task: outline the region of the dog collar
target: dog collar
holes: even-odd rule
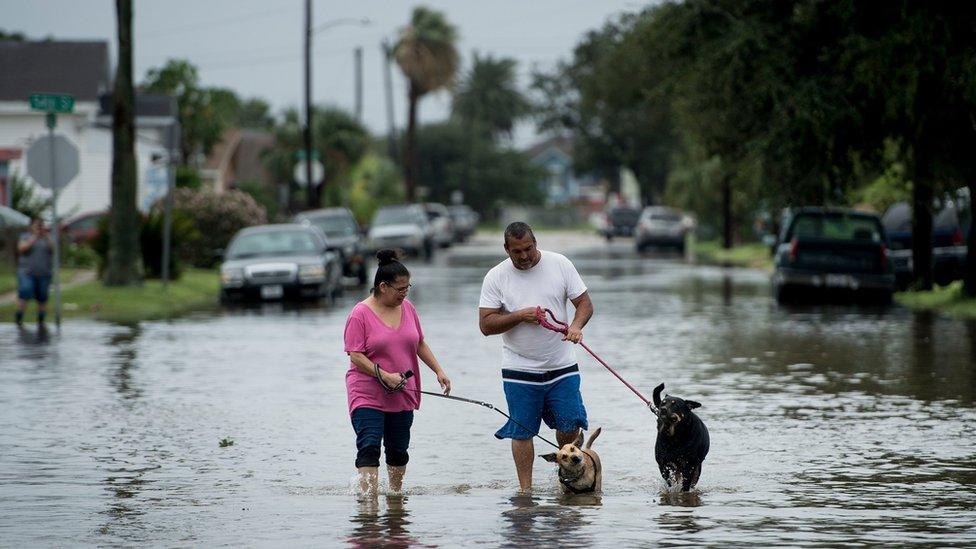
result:
[[[595,491],[596,481],[600,471],[598,466],[591,456],[583,451],[584,456],[589,458],[594,468],[594,478],[593,482],[590,486],[583,488],[577,488],[571,484],[583,476],[583,472],[582,472],[574,478],[570,479],[566,478],[559,474],[559,480],[568,490],[574,494],[579,494],[592,493]]]

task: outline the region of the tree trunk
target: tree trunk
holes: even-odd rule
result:
[[[412,83],[409,88],[409,106],[408,123],[404,151],[404,173],[406,196],[407,203],[412,203],[416,201],[416,180],[418,172],[418,161],[416,151],[416,135],[417,129],[416,124],[417,108],[420,95],[416,90],[415,86]]]
[[[963,279],[965,296],[976,297],[976,225],[974,213],[973,202],[976,197],[976,180],[970,178],[968,183],[969,195],[969,201],[968,208],[970,220],[970,225],[967,237],[967,254],[964,266]]]
[[[732,198],[731,175],[724,175],[722,182],[722,204],[723,226],[723,248],[730,249],[733,247],[733,217]]]
[[[933,284],[932,243],[933,221],[932,211],[933,187],[929,156],[918,146],[915,150],[915,157],[913,161],[912,217],[912,234],[913,288],[917,290],[932,290]]]
[[[109,216],[109,248],[104,283],[109,286],[122,286],[135,285],[141,282],[141,257],[139,245],[139,230],[140,220],[136,205],[137,195],[137,176],[135,155],[134,94],[132,79],[132,0],[116,0],[118,37],[118,59],[113,98],[113,152],[111,190],[111,208]]]

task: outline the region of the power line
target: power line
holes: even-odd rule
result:
[[[290,8],[275,7],[277,8],[243,14],[232,17],[226,17],[215,21],[199,22],[191,24],[159,29],[138,33],[137,39],[141,39],[174,34],[192,30],[207,29],[223,25],[244,21],[255,18],[276,14],[284,14],[290,11],[294,11],[294,7]]]

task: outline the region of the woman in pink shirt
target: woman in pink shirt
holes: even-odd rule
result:
[[[376,495],[381,441],[384,445],[390,490],[399,493],[409,456],[407,452],[414,410],[419,409],[421,384],[418,357],[434,372],[445,395],[450,393],[450,382],[425,341],[416,310],[406,297],[410,287],[410,274],[393,250],[381,250],[376,253],[378,265],[369,297],[356,304],[347,318],[344,335],[345,350],[350,358],[350,367],[346,374],[346,384],[351,421],[357,436],[357,453],[356,466],[360,474],[360,488],[364,494]],[[413,372],[412,377],[406,377],[405,372]]]

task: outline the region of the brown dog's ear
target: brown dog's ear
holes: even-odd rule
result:
[[[703,405],[698,402],[689,400],[685,400],[684,402],[686,403],[689,409],[694,409],[699,408]]]
[[[549,462],[556,462],[556,454],[555,452],[543,455],[538,456]]]
[[[583,448],[584,438],[582,430],[580,430],[577,438],[576,439],[573,444],[578,448]]]

